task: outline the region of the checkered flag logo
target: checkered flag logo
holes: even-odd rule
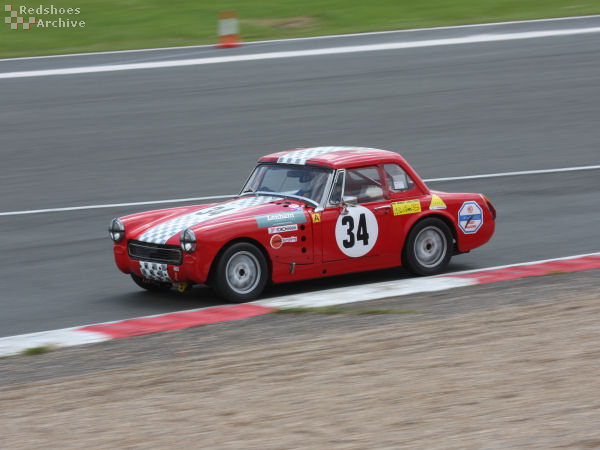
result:
[[[167,264],[162,264],[143,261],[139,261],[140,269],[141,272],[144,277],[145,278],[162,282],[172,282],[171,278],[168,272],[168,268]]]
[[[19,17],[17,11],[13,11],[11,5],[5,5],[5,12],[9,14],[9,16],[5,17],[5,24],[10,25],[11,30],[18,30],[21,24],[21,29],[25,30],[29,30],[31,27],[31,25],[36,23],[36,19],[32,17],[29,18],[27,22],[25,22],[23,17]]]

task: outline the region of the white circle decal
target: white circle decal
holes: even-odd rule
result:
[[[374,246],[378,237],[378,225],[377,220],[372,211],[365,207],[361,206],[353,206],[348,207],[347,214],[340,214],[337,220],[335,231],[336,241],[339,248],[345,255],[352,257],[360,257],[366,255]]]

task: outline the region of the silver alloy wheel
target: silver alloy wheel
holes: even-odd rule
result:
[[[416,259],[421,266],[428,268],[436,267],[445,257],[448,250],[448,245],[446,236],[440,229],[434,226],[428,226],[419,232],[414,243],[414,254]]]
[[[254,290],[259,283],[261,276],[261,267],[258,260],[255,255],[247,251],[241,251],[234,254],[228,261],[225,270],[226,279],[229,286],[236,294],[246,294]]]

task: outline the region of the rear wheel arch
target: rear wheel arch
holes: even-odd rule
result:
[[[411,272],[418,275],[432,275],[442,270],[448,263],[453,254],[457,253],[457,239],[456,230],[451,219],[441,214],[429,214],[420,218],[413,223],[406,235],[401,254],[402,265]],[[425,228],[436,229],[440,230],[438,234],[442,243],[446,240],[446,247],[444,255],[434,267],[424,266],[420,264],[419,259],[416,255],[418,245],[414,244],[419,241],[419,235]]]
[[[434,218],[438,219],[442,221],[447,225],[450,230],[452,234],[453,244],[453,248],[454,254],[460,253],[458,246],[458,237],[457,230],[455,224],[450,217],[443,214],[435,213],[431,213],[433,214],[428,214],[421,217],[411,224],[406,235],[407,238],[414,227],[424,220],[430,218]],[[404,252],[404,248],[406,244],[406,237],[403,245],[402,252]]]
[[[442,214],[430,214],[425,216],[418,221],[428,218],[436,218],[441,220],[447,225],[450,230],[452,234],[453,244],[453,248],[454,254],[459,254],[458,245],[458,237],[457,230],[455,224],[450,217]]]

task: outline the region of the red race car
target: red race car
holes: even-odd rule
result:
[[[473,193],[450,193],[431,191],[400,154],[383,150],[353,147],[315,147],[285,151],[262,157],[238,196],[222,203],[157,210],[113,219],[109,227],[117,266],[143,288],[150,290],[168,289],[176,283],[181,291],[193,284],[209,284],[225,299],[235,302],[247,301],[259,296],[269,281],[277,283],[400,266],[417,275],[433,275],[444,269],[452,255],[467,252],[486,243],[494,232],[495,209],[485,195]]]

